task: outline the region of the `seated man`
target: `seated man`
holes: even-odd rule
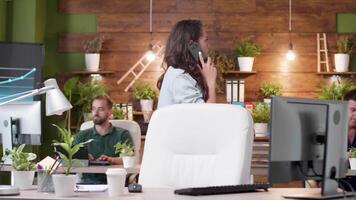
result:
[[[112,114],[112,108],[113,104],[107,96],[98,96],[93,99],[92,104],[92,115],[94,124],[93,128],[81,131],[76,134],[74,138],[74,144],[86,141],[90,139],[94,140],[88,144],[88,156],[89,160],[100,160],[107,161],[111,164],[116,164],[114,165],[122,164],[122,159],[118,157],[115,153],[114,145],[119,142],[123,142],[128,141],[133,145],[133,142],[128,130],[117,127],[113,127],[109,121],[110,117]],[[83,174],[82,180],[86,183],[106,183],[106,174]]]
[[[356,148],[356,137],[355,139],[356,131],[356,89],[354,89],[345,94],[343,100],[348,101],[348,112],[349,117],[348,130],[348,150],[350,150],[350,148]],[[341,182],[342,185],[346,190],[351,191],[350,185],[351,186],[355,189],[356,189],[356,177],[354,176],[347,176],[347,177],[343,179],[343,180],[348,182],[349,184]]]

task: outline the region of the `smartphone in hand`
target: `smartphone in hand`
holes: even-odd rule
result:
[[[207,60],[207,56],[203,51],[200,46],[198,42],[193,42],[195,41],[191,42],[188,46],[188,48],[191,54],[197,62],[198,61],[201,65],[199,57],[199,52],[201,52],[205,63]]]

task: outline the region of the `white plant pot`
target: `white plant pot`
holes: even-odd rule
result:
[[[86,69],[89,71],[98,71],[99,69],[100,58],[100,54],[98,53],[86,53],[85,55],[85,59]]]
[[[52,175],[55,193],[55,195],[61,197],[65,197],[74,196],[75,186],[76,186],[77,176],[71,174],[66,176],[65,174],[55,174],[53,175]]]
[[[347,72],[348,70],[349,63],[350,57],[350,55],[348,54],[343,54],[339,53],[334,55],[335,59],[335,71],[338,72]]]
[[[254,59],[254,57],[238,57],[238,61],[239,69],[240,71],[244,71],[251,72],[252,70]]]
[[[141,110],[144,111],[152,111],[153,109],[153,100],[140,99],[142,100],[140,100]]]
[[[351,170],[355,170],[356,168],[356,158],[349,158],[350,168]]]
[[[31,189],[33,184],[34,177],[35,171],[12,171],[12,185],[17,187],[20,189]]]
[[[124,168],[133,168],[135,163],[135,156],[125,156],[121,159],[123,159],[123,164]]]
[[[254,123],[255,134],[262,135],[267,135],[268,129],[268,124],[266,123]]]
[[[264,98],[264,103],[271,104],[271,98]]]

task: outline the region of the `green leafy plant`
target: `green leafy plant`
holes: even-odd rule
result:
[[[104,41],[103,37],[99,37],[101,36],[97,37],[93,38],[95,39],[90,40],[86,40],[82,42],[83,48],[86,53],[100,53],[100,52],[102,49],[102,45]]]
[[[319,96],[320,99],[331,100],[341,100],[344,95],[345,94],[351,90],[354,89],[356,89],[356,83],[351,81],[347,81],[345,82],[333,82],[330,84],[326,84],[321,86],[321,92]]]
[[[135,149],[133,144],[127,140],[124,142],[120,142],[115,145],[114,146],[115,150],[115,154],[119,154],[120,157],[133,156],[135,155]]]
[[[261,84],[260,91],[261,93],[264,98],[271,98],[273,96],[280,96],[282,95],[281,88],[282,90],[282,85],[278,83],[274,83],[264,82]]]
[[[134,85],[133,90],[133,95],[135,99],[139,100],[143,99],[148,100],[152,100],[156,98],[157,98],[157,92],[148,84],[138,83]]]
[[[127,115],[122,109],[115,105],[114,105],[112,110],[113,112],[113,119],[121,120],[126,119],[127,119]]]
[[[210,57],[211,57],[217,70],[216,89],[218,93],[223,93],[225,89],[225,80],[224,75],[227,71],[235,69],[234,68],[234,64],[233,60],[224,54],[219,52],[215,50],[212,50],[208,52],[209,56]]]
[[[351,54],[353,50],[355,44],[354,43],[350,38],[350,37],[346,35],[343,35],[338,38],[337,43],[338,53]]]
[[[60,127],[54,124],[53,124],[59,131],[61,135],[62,139],[62,142],[57,141],[53,141],[53,145],[62,147],[65,150],[66,154],[60,153],[62,152],[57,152],[62,160],[64,161],[65,165],[66,166],[64,171],[65,175],[69,175],[71,172],[72,167],[75,162],[79,163],[79,160],[75,159],[73,159],[73,155],[78,152],[78,150],[86,144],[90,143],[93,140],[91,139],[84,142],[73,145],[74,138],[69,130]]]
[[[252,110],[252,116],[255,124],[256,123],[268,123],[270,119],[270,105],[266,103],[256,103],[255,105],[255,109]]]
[[[260,54],[260,49],[257,45],[257,44],[252,41],[250,37],[246,37],[239,40],[235,40],[234,43],[234,50],[235,54],[239,57],[255,57]]]
[[[8,150],[5,152],[5,156],[9,156],[12,161],[12,165],[15,170],[20,171],[31,171],[35,170],[35,165],[33,161],[37,158],[36,154],[32,153],[27,153],[23,152],[23,150],[25,146],[25,144],[21,144],[18,148],[16,147],[15,146],[12,150]]]
[[[74,77],[69,79],[65,82],[63,89],[63,91],[65,95],[71,103],[78,114],[77,125],[81,124],[82,122],[83,117],[84,113],[90,113],[91,111],[91,102],[94,97],[101,95],[105,95],[108,90],[107,86],[94,80],[89,81],[84,83],[81,82],[78,77]],[[66,120],[67,122],[68,117],[68,113],[67,112]]]
[[[354,158],[356,158],[356,148],[354,147],[353,147],[349,150],[348,155],[349,153],[349,157]]]

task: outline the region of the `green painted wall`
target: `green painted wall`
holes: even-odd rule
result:
[[[6,39],[6,21],[7,11],[6,13],[7,9],[7,2],[3,1],[0,1],[0,41],[5,41]]]
[[[45,65],[43,70],[44,78],[55,77],[59,73],[67,71],[80,70],[84,70],[84,53],[61,53],[57,51],[59,34],[69,32],[75,32],[96,33],[96,15],[92,14],[79,14],[67,15],[58,13],[58,0],[50,0],[46,2],[46,20],[44,40],[45,44]],[[59,135],[57,129],[51,124],[64,125],[64,116],[51,116],[49,117],[44,117],[43,122],[43,144],[41,148],[41,153],[40,157],[44,157],[53,152],[53,148],[51,144],[54,139],[59,139]]]
[[[337,32],[340,33],[351,33],[356,34],[356,13],[338,13],[337,16]],[[351,57],[349,66],[349,70],[352,71],[356,71],[356,54],[354,53]],[[354,41],[355,42],[356,44],[356,41]],[[355,50],[356,52],[356,47]]]
[[[84,69],[84,53],[61,53],[57,52],[58,42],[58,38],[60,33],[71,32],[79,32],[96,33],[96,15],[92,14],[82,14],[64,15],[58,13],[58,0],[52,0],[47,2],[47,19],[45,32],[46,56],[45,60],[44,77],[52,77],[56,75],[56,73],[61,72],[77,70],[81,70]]]

